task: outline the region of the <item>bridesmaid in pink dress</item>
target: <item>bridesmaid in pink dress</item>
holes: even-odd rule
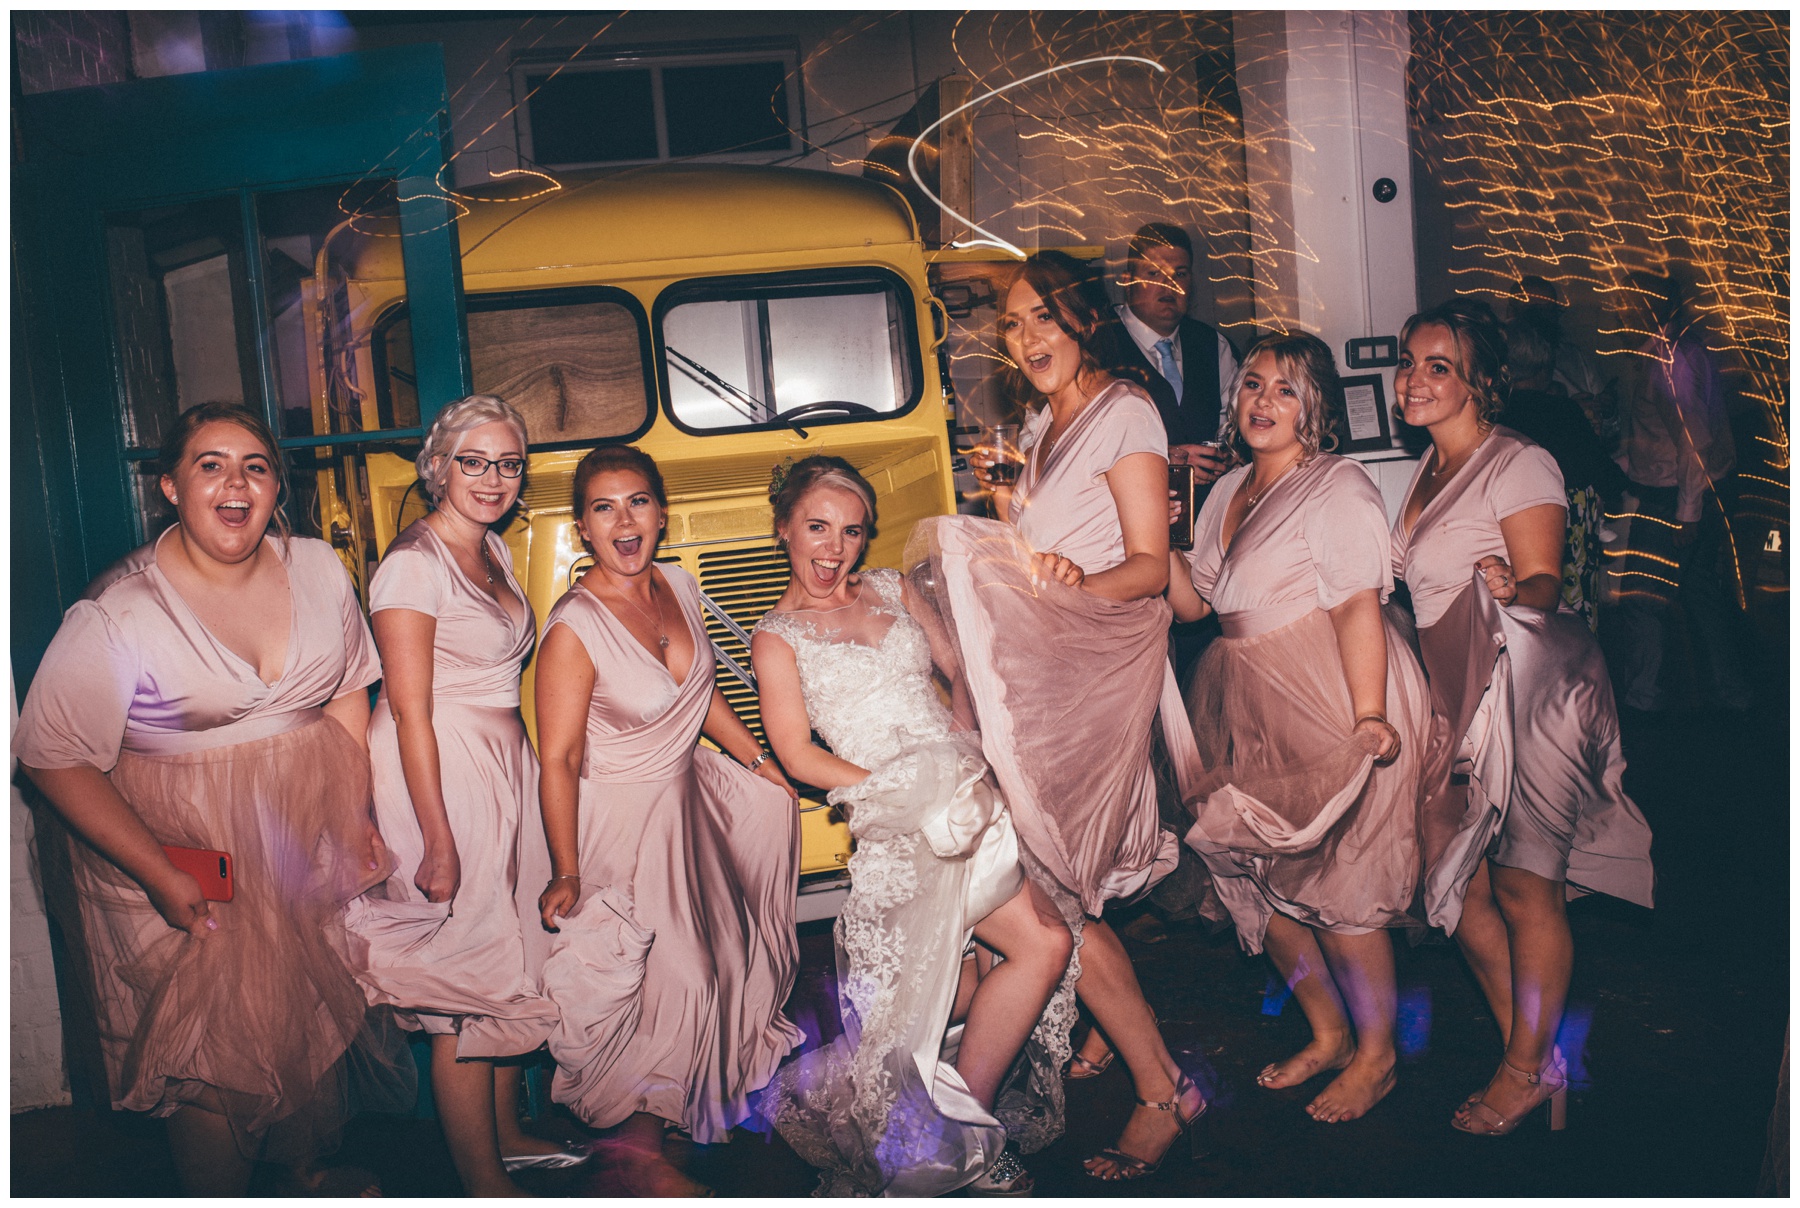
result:
[[[1428,429],[1434,447],[1422,461],[1393,532],[1393,560],[1411,590],[1423,660],[1437,707],[1449,721],[1457,773],[1426,818],[1424,897],[1429,920],[1453,934],[1488,998],[1507,1048],[1489,1086],[1466,1101],[1452,1122],[1465,1132],[1507,1134],[1536,1106],[1551,1099],[1553,1126],[1560,1126],[1567,1067],[1554,1045],[1571,975],[1572,943],[1565,912],[1567,897],[1600,891],[1649,907],[1653,888],[1649,827],[1621,787],[1623,761],[1612,689],[1598,645],[1579,616],[1559,606],[1566,500],[1561,476],[1551,455],[1516,432],[1496,425],[1505,340],[1487,307],[1459,300],[1411,318],[1404,329],[1395,391],[1407,422]]]
[[[996,504],[1012,526],[966,517],[938,518],[916,527],[905,561],[953,630],[981,728],[984,750],[1013,812],[1027,870],[1081,928],[1077,993],[1131,1072],[1139,1104],[1115,1146],[1086,1161],[1089,1176],[1110,1182],[1154,1174],[1166,1152],[1206,1109],[1204,1096],[1170,1056],[1120,940],[1098,916],[1107,900],[1138,895],[1175,867],[1177,839],[1159,825],[1150,745],[1159,710],[1169,751],[1191,749],[1192,739],[1167,655],[1169,608],[1162,598],[1168,579],[1167,437],[1152,402],[1136,388],[1101,371],[1094,345],[1101,317],[1067,258],[1047,253],[1028,260],[1007,297],[999,325],[1007,352],[1032,390],[1047,401],[1027,424],[1028,460],[1014,488],[996,488]]]
[[[1217,611],[1224,635],[1208,647],[1188,689],[1199,755],[1205,768],[1189,842],[1204,858],[1247,951],[1267,950],[1303,1009],[1314,1036],[1302,1051],[1261,1071],[1257,1082],[1270,1089],[1296,1086],[1327,1070],[1343,1071],[1305,1109],[1318,1122],[1338,1122],[1362,1116],[1394,1087],[1396,988],[1389,928],[1405,925],[1418,878],[1422,765],[1431,727],[1429,696],[1417,659],[1381,610],[1392,583],[1385,508],[1372,479],[1354,462],[1319,451],[1340,394],[1332,353],[1316,336],[1267,336],[1247,353],[1236,384],[1235,442],[1251,461],[1221,478],[1198,516],[1191,565],[1174,556],[1169,597],[1178,620],[1197,620]]]
[[[379,664],[349,578],[329,544],[289,536],[277,510],[285,485],[274,438],[262,421],[239,407],[207,403],[183,413],[169,439],[160,486],[179,514],[177,524],[103,573],[68,613],[37,672],[14,736],[14,750],[29,776],[78,836],[72,855],[83,948],[113,1105],[166,1118],[178,1174],[189,1195],[243,1195],[257,1159],[303,1163],[332,1146],[347,1114],[348,1070],[387,1075],[386,1099],[361,1086],[364,1108],[406,1110],[413,1096],[411,1059],[391,1027],[385,1045],[375,1039],[366,1002],[344,958],[343,905],[387,875],[393,864],[372,823],[364,732]],[[233,897],[208,901],[195,877],[173,865],[163,845],[226,853],[231,862]],[[322,1175],[295,1173],[316,1191]]]
[[[704,1194],[661,1155],[665,1125],[678,1126],[700,1143],[723,1142],[802,1035],[780,1012],[794,981],[799,957],[794,918],[799,848],[797,794],[713,684],[714,663],[695,579],[681,568],[653,562],[667,506],[660,475],[652,459],[630,447],[608,445],[584,457],[574,477],[577,529],[595,557],[594,567],[552,608],[537,661],[536,698],[541,757],[540,798],[553,875],[539,899],[543,924],[559,934],[544,970],[544,989],[562,1015],[549,1043],[559,1067],[552,1096],[594,1127],[623,1125],[613,1145],[637,1194]],[[696,745],[704,732],[725,754]]]
[[[508,547],[492,528],[509,513],[521,489],[526,453],[524,422],[509,404],[479,394],[444,408],[427,431],[418,460],[420,478],[436,507],[392,542],[370,584],[372,624],[385,676],[369,729],[377,821],[400,866],[383,888],[352,903],[348,916],[357,968],[371,1001],[392,1005],[431,1036],[433,1096],[453,1161],[468,1195],[519,1195],[508,1169],[575,1164],[584,1158],[522,1132],[518,1118],[519,1065],[483,1060],[531,1053],[543,1045],[556,1021],[555,1007],[537,991],[547,937],[539,922],[534,899],[549,870],[536,801],[537,764],[519,712],[520,673],[536,638],[534,617],[514,576]]]

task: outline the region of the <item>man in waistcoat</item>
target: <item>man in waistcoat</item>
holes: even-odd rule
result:
[[[1116,307],[1117,321],[1111,333],[1109,370],[1136,382],[1147,390],[1165,422],[1171,463],[1194,465],[1196,485],[1211,484],[1228,466],[1218,449],[1202,443],[1227,438],[1230,432],[1230,400],[1225,398],[1239,365],[1236,349],[1223,334],[1187,314],[1193,257],[1190,237],[1178,226],[1155,222],[1144,225],[1128,240],[1121,286],[1125,301]]]

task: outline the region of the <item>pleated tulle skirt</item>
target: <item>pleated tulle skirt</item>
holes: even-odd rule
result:
[[[211,903],[217,929],[198,939],[168,926],[136,883],[95,851],[75,844],[74,869],[88,974],[114,1106],[163,1116],[189,1105],[224,1114],[243,1154],[263,1160],[300,1160],[334,1148],[341,1125],[356,1110],[408,1110],[416,1093],[414,1069],[402,1035],[384,1011],[372,1012],[349,968],[343,919],[346,903],[388,874],[392,867],[369,867],[370,785],[365,754],[337,721],[323,716],[299,729],[241,744],[174,756],[123,755],[109,778],[161,844],[225,851],[233,858],[234,900]]]
[[[1209,645],[1186,692],[1199,754],[1205,768],[1188,843],[1203,856],[1247,951],[1260,952],[1269,917],[1276,911],[1311,926],[1347,934],[1405,925],[1420,873],[1421,765],[1432,739],[1429,697],[1419,665],[1401,636],[1388,626],[1386,715],[1401,737],[1401,752],[1388,766],[1373,763],[1374,740],[1353,732],[1354,714],[1330,615],[1316,609],[1296,621],[1256,636],[1219,638]]]

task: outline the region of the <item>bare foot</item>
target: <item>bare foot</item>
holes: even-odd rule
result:
[[[1338,1123],[1358,1118],[1368,1111],[1391,1091],[1396,1083],[1396,1061],[1392,1051],[1376,1057],[1360,1050],[1356,1056],[1344,1069],[1304,1110],[1315,1120],[1326,1123]]]
[[[1297,1053],[1282,1061],[1271,1063],[1258,1074],[1256,1081],[1266,1089],[1283,1089],[1299,1085],[1327,1070],[1342,1070],[1350,1064],[1356,1053],[1356,1047],[1347,1032],[1334,1035],[1315,1036],[1310,1043]]]
[[[1134,1110],[1114,1147],[1121,1153],[1141,1160],[1148,1166],[1157,1166],[1181,1132],[1177,1112],[1140,1104]],[[1097,1155],[1085,1161],[1084,1166],[1089,1174],[1103,1181],[1117,1181],[1139,1177],[1134,1168],[1103,1155]],[[1200,1090],[1190,1082],[1184,1085],[1179,1096],[1178,1112],[1183,1118],[1194,1119],[1206,1105]],[[1172,1099],[1177,1094],[1173,1088],[1166,1095]]]

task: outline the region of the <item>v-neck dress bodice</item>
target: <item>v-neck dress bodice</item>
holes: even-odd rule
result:
[[[157,541],[139,548],[98,577],[68,612],[39,669],[42,696],[21,719],[20,733],[31,746],[31,766],[54,768],[87,765],[110,771],[122,751],[151,755],[187,753],[273,735],[311,721],[313,711],[338,696],[380,679],[380,663],[356,596],[334,551],[324,542],[296,537],[284,545],[273,535],[267,539],[284,554],[291,598],[290,642],[283,674],[272,684],[263,682],[255,667],[212,635],[156,564]]]
[[[1125,560],[1123,533],[1106,475],[1123,458],[1141,452],[1167,459],[1168,441],[1155,405],[1133,384],[1120,380],[1109,385],[1080,411],[1045,457],[1039,447],[1046,438],[1053,418],[1049,406],[1040,407],[1027,421],[1021,440],[1028,446],[1027,462],[1011,494],[1009,518],[1033,549],[1067,556],[1090,576],[1113,568]]]

